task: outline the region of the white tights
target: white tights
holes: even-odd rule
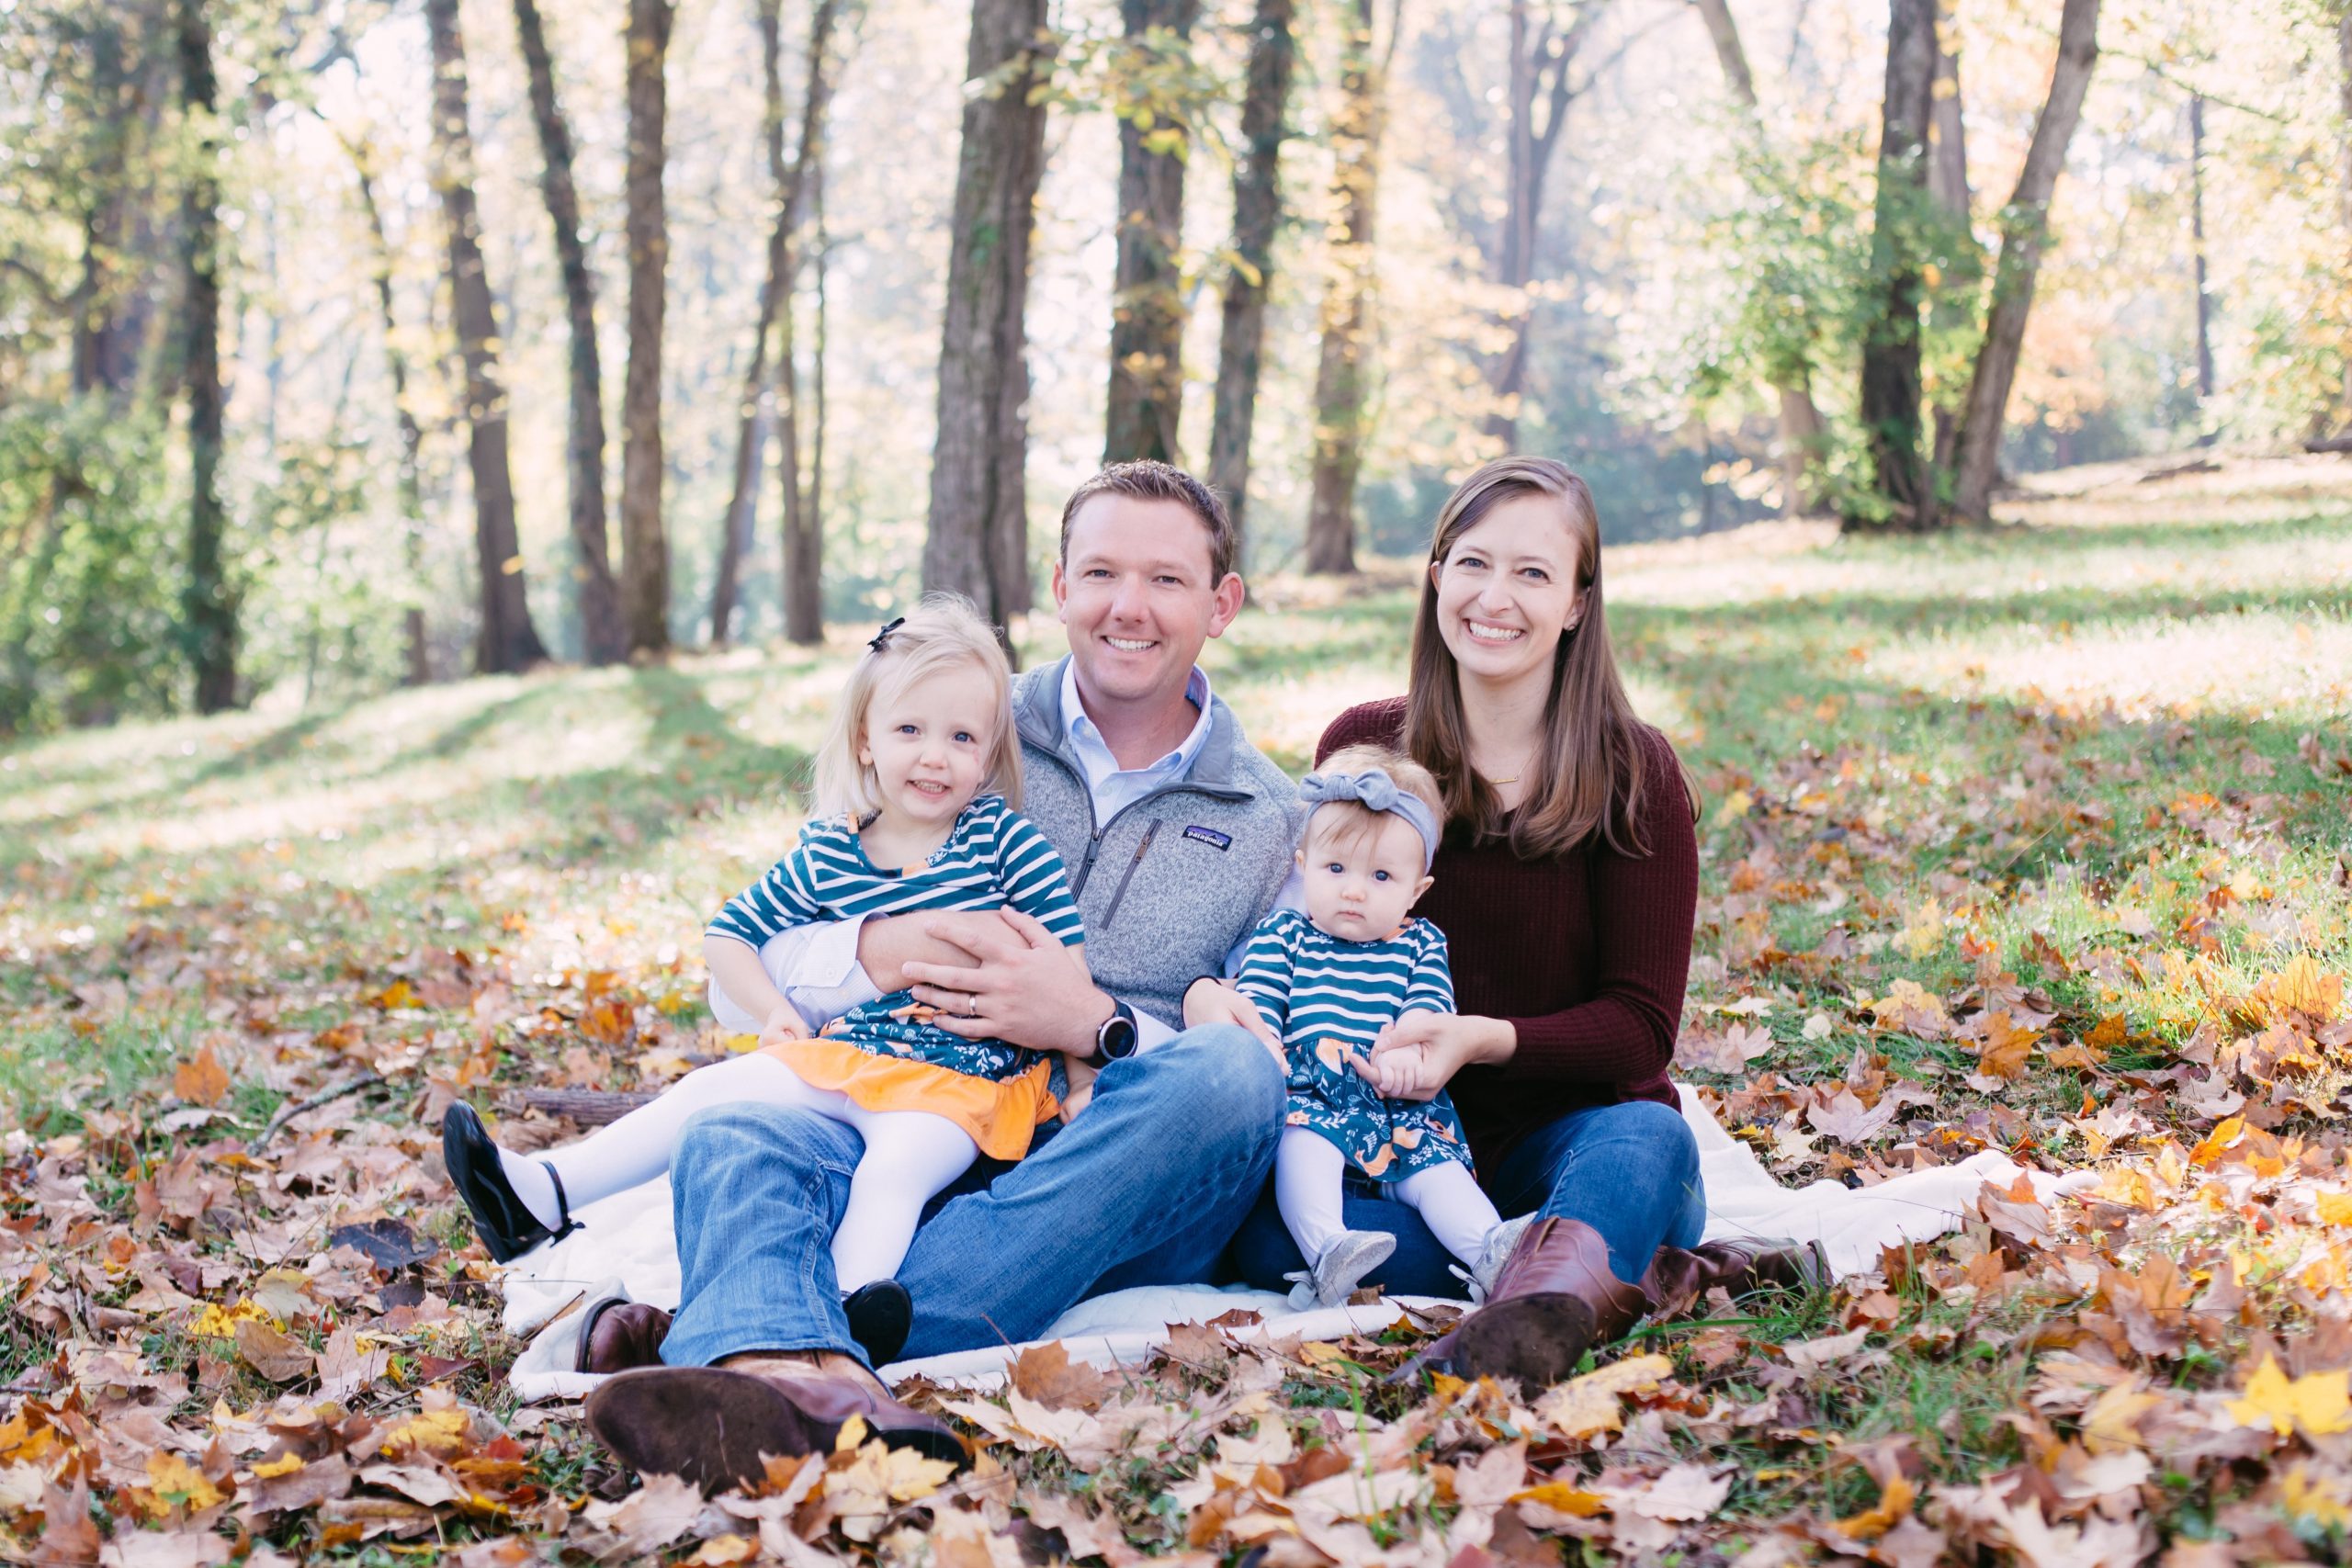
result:
[[[862,1136],[865,1149],[853,1177],[847,1208],[831,1246],[838,1284],[843,1292],[894,1275],[910,1246],[925,1202],[970,1168],[978,1151],[970,1134],[946,1118],[920,1111],[870,1111],[839,1091],[815,1089],[772,1054],[754,1052],[693,1071],[655,1100],[579,1143],[533,1158],[502,1152],[504,1168],[521,1197],[547,1224],[555,1223],[554,1190],[543,1168],[553,1168],[573,1210],[652,1179],[668,1170],[684,1122],[698,1111],[726,1104],[758,1104],[807,1110],[847,1125]]]
[[[1307,1128],[1285,1126],[1277,1151],[1275,1182],[1278,1208],[1284,1223],[1310,1267],[1345,1226],[1342,1201],[1346,1157],[1333,1144]],[[1488,1233],[1502,1220],[1465,1164],[1448,1161],[1385,1185],[1393,1197],[1415,1209],[1442,1246],[1465,1264],[1476,1265]]]

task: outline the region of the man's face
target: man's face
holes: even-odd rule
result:
[[[1189,674],[1207,639],[1221,634],[1238,611],[1244,592],[1238,573],[1213,581],[1209,529],[1191,510],[1179,502],[1106,493],[1090,499],[1071,520],[1067,550],[1054,569],[1052,586],[1061,622],[1066,626],[1080,688],[1090,701],[1141,705],[1181,700]]]

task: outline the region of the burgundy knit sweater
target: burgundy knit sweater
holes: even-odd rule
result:
[[[1643,728],[1648,747],[1639,831],[1648,854],[1634,859],[1593,843],[1553,861],[1522,862],[1502,840],[1474,845],[1464,826],[1451,823],[1432,867],[1433,886],[1415,908],[1447,935],[1458,1012],[1507,1020],[1517,1031],[1517,1050],[1505,1065],[1467,1066],[1448,1086],[1480,1169],[1489,1173],[1522,1135],[1574,1109],[1634,1100],[1677,1103],[1667,1073],[1679,1029],[1690,954],[1697,887],[1697,849],[1689,800],[1674,750],[1660,733]],[[1335,718],[1319,739],[1317,761],[1346,744],[1374,743],[1401,748],[1404,697],[1360,705]]]

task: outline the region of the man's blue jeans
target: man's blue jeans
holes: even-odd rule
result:
[[[1204,1280],[1269,1179],[1284,1100],[1283,1070],[1261,1043],[1235,1027],[1192,1030],[1155,1050],[1104,1067],[1090,1106],[1071,1123],[1041,1126],[1028,1156],[1011,1166],[984,1160],[933,1205],[897,1276],[914,1302],[913,1327],[903,1354],[913,1357],[1035,1338],[1077,1301],[1113,1288]],[[863,1145],[855,1132],[820,1115],[761,1106],[706,1110],[687,1123],[671,1168],[683,1298],[662,1349],[670,1365],[706,1365],[740,1351],[831,1350],[854,1354],[828,1251]]]
[[[1629,1101],[1571,1111],[1524,1137],[1491,1171],[1482,1173],[1483,1184],[1505,1218],[1530,1213],[1583,1221],[1607,1241],[1611,1270],[1627,1281],[1639,1280],[1659,1246],[1695,1247],[1703,1231],[1705,1210],[1695,1141],[1679,1111],[1653,1101]],[[1386,1232],[1398,1237],[1396,1252],[1365,1280],[1392,1293],[1463,1297],[1466,1286],[1448,1269],[1456,1262],[1408,1204],[1350,1191],[1343,1201],[1349,1228]],[[1283,1289],[1283,1275],[1306,1267],[1267,1190],[1235,1239],[1232,1267],[1260,1288]]]

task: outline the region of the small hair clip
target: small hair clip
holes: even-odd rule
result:
[[[884,651],[888,640],[894,632],[905,624],[906,617],[902,615],[893,619],[883,625],[876,636],[869,640],[868,646],[871,650],[877,653]]]

